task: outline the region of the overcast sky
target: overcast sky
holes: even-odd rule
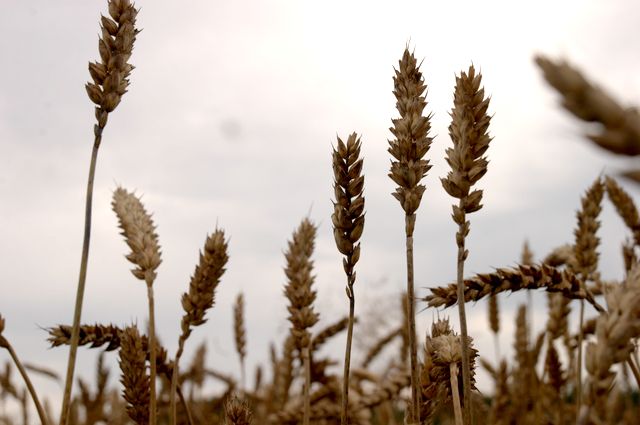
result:
[[[334,245],[330,218],[332,190],[330,154],[337,135],[346,138],[353,130],[362,135],[367,213],[356,290],[356,313],[382,315],[390,327],[400,318],[392,310],[405,283],[403,213],[392,193],[387,150],[391,121],[396,115],[392,73],[407,43],[422,62],[435,141],[427,156],[434,166],[425,179],[427,190],[419,210],[415,238],[416,285],[419,297],[428,294],[426,287],[448,283],[455,278],[455,226],[450,217],[451,199],[438,182],[448,172],[443,152],[451,143],[447,131],[455,75],[473,63],[482,73],[492,118],[489,171],[478,185],[485,190],[483,209],[472,215],[466,275],[516,264],[525,238],[539,259],[559,244],[571,242],[580,196],[599,173],[615,173],[630,164],[591,146],[580,136],[586,128],[558,107],[558,97],[544,82],[532,59],[535,52],[571,60],[627,105],[640,100],[639,3],[635,1],[441,2],[429,1],[201,1],[139,1],[138,36],[131,62],[135,65],[129,91],[108,121],[99,155],[95,187],[93,231],[83,317],[85,323],[145,324],[147,311],[145,285],[133,277],[110,201],[117,184],[140,193],[157,226],[164,257],[155,287],[158,333],[172,354],[176,350],[181,312],[179,297],[185,291],[206,236],[218,224],[230,237],[230,260],[207,324],[193,333],[187,348],[207,340],[210,366],[238,375],[232,332],[232,302],[240,291],[246,295],[249,377],[255,364],[266,361],[270,340],[280,344],[287,331],[282,254],[293,229],[308,214],[319,226],[315,257],[320,327],[348,313],[340,256]],[[71,322],[79,267],[85,187],[92,142],[93,107],[86,95],[87,63],[98,58],[99,15],[107,11],[106,1],[4,1],[0,22],[0,234],[0,311],[7,321],[5,333],[24,361],[45,365],[64,375],[68,349],[48,349],[44,327]],[[620,243],[627,233],[608,203],[603,211],[601,270],[605,278],[621,277]],[[470,307],[470,331],[484,357],[494,358],[484,302]],[[514,312],[524,296],[504,297],[502,354],[510,355]],[[82,348],[79,363],[80,375],[91,377],[95,354]],[[436,313],[426,310],[417,316],[421,339]],[[536,326],[544,324],[545,296],[535,295]],[[46,396],[58,398],[59,385],[36,379]],[[343,358],[343,335],[332,345],[334,358]],[[365,325],[356,326],[356,335],[372,329]],[[638,188],[623,183],[637,197]]]

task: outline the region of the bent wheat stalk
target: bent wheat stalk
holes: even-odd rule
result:
[[[192,327],[201,325],[207,321],[205,314],[213,305],[215,301],[215,291],[225,270],[228,259],[227,250],[227,243],[223,230],[216,229],[212,235],[208,236],[204,246],[204,253],[200,254],[199,262],[191,279],[188,292],[183,294],[181,301],[185,313],[181,321],[181,334],[179,338],[177,351],[175,357],[171,383],[170,402],[172,425],[177,424],[176,395],[178,380],[179,361],[184,349],[185,342],[192,332]]]
[[[86,279],[91,227],[93,188],[98,151],[101,143],[103,131],[107,123],[108,115],[117,107],[129,84],[128,76],[134,67],[128,63],[138,31],[135,27],[136,17],[138,10],[127,0],[110,0],[108,5],[109,13],[113,19],[102,16],[102,36],[99,43],[100,62],[89,63],[89,69],[93,82],[86,85],[86,90],[91,101],[96,104],[95,113],[97,122],[94,126],[94,140],[87,183],[83,243],[79,277],[73,319],[73,329],[62,403],[60,425],[67,425],[78,345],[78,337]]]
[[[40,402],[34,387],[24,367],[12,346],[2,333],[3,333],[5,326],[5,320],[0,313],[0,348],[5,348],[9,353],[21,375],[25,383],[34,403],[42,425],[50,425],[46,414]]]

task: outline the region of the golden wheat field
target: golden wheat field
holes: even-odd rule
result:
[[[518,61],[517,44],[500,31],[519,27],[515,18],[499,30],[481,22],[488,12],[470,3],[457,24],[471,26],[453,43],[471,50],[428,48],[421,37],[393,46],[398,54],[388,63],[372,61],[381,70],[355,69],[353,86],[320,75],[343,65],[313,60],[314,39],[304,37],[310,27],[338,33],[325,39],[350,66],[386,48],[345,29],[350,20],[308,5],[292,7],[301,15],[270,16],[267,5],[212,5],[221,16],[209,32],[186,24],[188,4],[171,6],[171,21],[158,21],[153,2],[142,7],[128,0],[81,3],[98,21],[74,23],[69,5],[31,5],[19,12],[52,33],[61,25],[75,29],[38,58],[6,54],[38,72],[32,82],[9,70],[2,87],[5,93],[19,93],[27,84],[52,102],[0,104],[0,112],[14,118],[24,111],[45,112],[41,121],[0,130],[0,135],[25,137],[33,143],[32,161],[21,152],[12,160],[8,142],[4,158],[38,180],[1,182],[39,213],[22,215],[17,205],[9,205],[2,217],[6,271],[0,299],[0,423],[53,425],[138,424],[333,425],[640,424],[640,215],[635,202],[640,182],[640,110],[624,96],[640,93],[636,80],[629,74],[629,92],[622,96],[602,85],[596,76],[565,58],[539,53],[525,59],[549,95],[546,115],[559,122],[530,124],[554,129],[532,134],[504,131],[499,116],[521,123],[517,106],[531,102],[525,77],[464,57],[476,48],[483,59],[487,41],[497,43],[496,52],[513,52],[508,61]],[[91,109],[90,121],[68,131],[69,140],[52,147],[59,121],[74,112],[73,98],[52,75],[84,84],[83,101]],[[366,19],[407,19],[389,28],[406,32],[419,21],[407,4],[398,3],[393,11],[378,5],[341,7]],[[575,170],[576,193],[545,196],[545,209],[526,212],[538,199],[519,188],[519,181],[549,192]],[[81,186],[55,193],[51,184],[77,179],[68,162],[81,148],[89,163]],[[16,40],[7,40],[7,52],[24,52],[35,43],[24,25],[2,18]],[[540,157],[533,156],[532,137],[579,140],[569,154],[550,148]],[[73,71],[57,59],[74,49],[91,44],[94,54]],[[370,113],[386,133],[378,141],[356,127]],[[622,167],[595,169],[580,157],[582,148]],[[438,56],[463,56],[460,69],[429,69]],[[247,38],[218,40],[216,36],[241,22],[247,25]],[[355,92],[363,109],[340,116],[339,102]],[[219,54],[216,67],[180,60],[183,52],[202,60],[211,49]],[[319,142],[300,142],[299,117],[308,119],[306,131],[323,132]],[[637,43],[627,17],[611,40]],[[135,78],[141,67],[144,75],[168,75],[163,85]],[[291,87],[265,85],[264,75],[277,75]],[[553,37],[537,31],[526,36],[527,41],[546,43]],[[553,11],[529,10],[531,18],[546,18],[554,26]],[[20,228],[31,220],[58,235]],[[237,51],[255,54],[240,66],[233,55]],[[47,8],[57,8],[66,21],[49,18]],[[595,19],[597,7],[587,1],[585,15]],[[505,80],[522,82],[504,96]],[[281,57],[271,58],[270,42],[279,45]],[[507,11],[524,20],[527,11],[498,7]],[[381,87],[357,92],[365,80]],[[333,136],[324,127],[327,119],[336,121]],[[30,344],[34,327],[38,327],[39,346]],[[172,28],[192,39],[172,39]],[[267,30],[270,24],[284,31],[273,37]],[[189,146],[198,146],[197,158],[188,156]],[[321,182],[311,176],[322,163]],[[64,168],[52,168],[47,162],[64,161]],[[367,235],[381,233],[394,234],[381,240]],[[443,6],[454,17],[465,11]],[[48,287],[29,285],[34,276]],[[504,98],[521,100],[509,109]],[[612,240],[614,225],[623,237]],[[28,248],[28,259],[15,257]],[[33,357],[46,344],[46,355]],[[298,72],[312,66],[317,74]],[[530,175],[527,166],[545,173]],[[102,163],[114,181],[101,173]]]

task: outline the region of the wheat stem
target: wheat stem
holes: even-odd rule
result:
[[[584,311],[584,300],[581,300],[580,303],[579,323],[578,338],[578,344],[576,356],[577,356],[576,361],[576,408],[578,412],[582,403],[583,396],[582,391],[582,359],[583,333]]]
[[[347,330],[347,337],[345,353],[345,359],[343,375],[342,401],[341,412],[341,425],[348,425],[348,400],[349,386],[350,368],[353,330],[355,306],[355,298],[353,292],[353,288],[348,282],[347,293],[349,300],[349,318]]]
[[[96,131],[92,152],[86,192],[85,213],[84,230],[80,269],[73,320],[73,325],[65,383],[60,420],[60,425],[67,425],[70,406],[71,394],[73,384],[74,372],[77,354],[82,307],[85,288],[91,229],[92,205],[93,192],[95,173],[98,152],[101,141],[102,131]]]
[[[149,317],[149,328],[148,332],[149,342],[150,376],[150,392],[149,415],[149,421],[150,425],[155,425],[157,421],[156,414],[156,372],[156,352],[155,329],[154,297],[153,290],[153,279],[147,279],[147,288]]]
[[[0,334],[0,347],[6,348],[10,355],[22,377],[33,400],[42,425],[49,425],[47,416],[40,402],[34,387],[24,367],[9,341]],[[0,320],[2,320],[1,315]]]
[[[450,363],[450,375],[451,391],[453,399],[454,414],[455,420],[455,425],[463,425],[463,417],[460,402],[459,390],[459,386],[457,377],[458,373],[458,368],[457,363]]]
[[[466,319],[465,302],[458,302],[458,306],[461,332],[462,358],[463,393],[464,407],[464,424],[472,424],[471,397],[471,390],[470,369],[468,353],[469,353],[467,324]],[[457,275],[457,290],[458,300],[464,300],[464,284],[463,280],[464,272],[464,262],[466,257],[465,244],[465,227],[468,229],[467,223],[465,223],[465,213],[462,211],[462,222],[465,224],[460,224],[458,234],[463,236],[458,238]]]
[[[171,380],[170,399],[170,409],[171,425],[177,425],[177,408],[175,395],[177,390],[179,373],[178,375],[179,361],[181,356],[183,352],[185,339],[181,337],[179,340],[179,346],[176,354],[174,362]],[[186,407],[186,401],[185,404]]]
[[[421,394],[420,389],[420,366],[417,359],[417,346],[416,335],[415,312],[414,272],[413,255],[413,238],[412,234],[416,218],[416,214],[405,216],[406,226],[406,247],[407,269],[407,314],[409,321],[408,325],[409,329],[410,358],[411,368],[411,387],[413,415],[412,421],[420,423],[420,418]]]
[[[309,346],[307,346],[302,349],[302,354],[304,373],[305,380],[303,390],[304,411],[303,416],[303,425],[309,425],[310,421],[311,412],[310,405],[310,390],[311,380],[310,357]]]

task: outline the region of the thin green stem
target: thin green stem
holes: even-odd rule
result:
[[[94,181],[97,157],[102,135],[102,129],[97,126],[95,128],[95,136],[90,165],[86,194],[85,215],[83,245],[81,257],[80,271],[76,297],[73,324],[66,377],[61,412],[60,425],[68,425],[70,404],[79,338],[79,334],[83,300],[84,295],[89,251],[91,227],[92,204]]]
[[[348,281],[347,292],[350,307],[349,314],[349,318],[347,332],[347,338],[345,354],[345,358],[343,378],[342,400],[341,419],[341,425],[347,425],[348,421],[347,417],[348,413],[348,395],[349,389],[350,367],[354,318],[355,304],[355,299],[353,291],[353,286]]]
[[[10,343],[6,339],[2,342],[6,342],[5,346],[9,352],[11,357],[13,360],[23,379],[32,398],[41,421],[42,425],[49,425],[49,423],[45,412],[38,398],[37,394],[27,373],[14,350]]]

